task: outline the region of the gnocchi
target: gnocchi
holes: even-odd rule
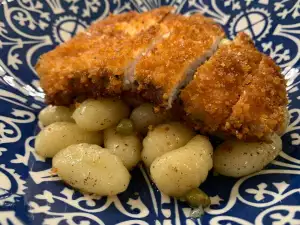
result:
[[[126,190],[130,181],[130,174],[119,158],[111,153],[107,150],[100,147],[100,146],[83,143],[83,144],[72,145],[59,152],[53,159],[53,167],[58,176],[68,184],[84,192],[92,193],[104,196],[116,195]]]
[[[155,160],[151,165],[150,170],[151,176],[158,189],[169,196],[180,197],[184,196],[185,194],[193,189],[198,187],[206,178],[210,169],[212,168],[213,164],[212,160],[213,148],[207,137],[199,135],[197,135],[192,139],[184,146],[175,150],[168,152],[157,158]]]
[[[178,122],[170,122],[172,123],[159,125],[152,130],[148,132],[147,136],[146,136],[143,141],[142,160],[148,168],[154,160],[165,153],[183,146],[194,136],[194,132],[190,129]]]
[[[160,191],[166,194],[180,199],[186,202],[192,207],[206,206],[210,204],[210,198],[198,188],[201,183],[205,181],[210,170],[214,167],[215,172],[226,176],[241,177],[259,171],[276,157],[282,149],[282,142],[278,135],[282,135],[288,126],[289,115],[287,110],[285,123],[280,126],[275,134],[271,136],[272,143],[247,143],[236,140],[228,140],[218,146],[214,153],[212,145],[207,137],[197,134],[191,129],[179,122],[166,122],[172,120],[171,112],[155,113],[152,104],[142,103],[130,113],[130,107],[119,99],[106,98],[97,100],[89,99],[80,104],[75,110],[60,106],[48,106],[40,112],[39,119],[45,127],[36,137],[35,146],[36,152],[43,157],[52,158],[53,170],[61,179],[71,186],[84,192],[92,193],[104,196],[116,195],[126,190],[129,184],[131,176],[129,172],[142,160],[150,173],[152,179]],[[228,139],[229,137],[221,133],[215,135]],[[230,43],[224,39],[224,45]],[[141,137],[145,137],[142,141]]]
[[[128,117],[129,113],[129,107],[124,103],[120,100],[116,99],[106,99],[94,100],[90,99],[83,102],[73,113],[73,117],[77,125],[82,128],[89,131],[96,131],[103,130],[111,126],[115,125],[122,119]]]
[[[244,142],[236,140],[230,140],[226,141],[216,148],[213,158],[214,166],[214,170],[219,173],[226,176],[235,177],[240,177],[248,175],[258,171],[262,169],[269,163],[279,154],[282,149],[282,143],[281,139],[278,135],[274,134],[272,137],[272,143],[257,142],[249,143]]]
[[[39,113],[38,118],[40,122],[41,122],[43,126],[47,126],[53,123],[58,122],[74,122],[74,120],[72,118],[72,110],[66,107],[62,106],[54,106],[50,105],[46,107]]]
[[[161,112],[155,113],[153,109],[153,105],[148,103],[144,103],[132,111],[130,118],[133,122],[136,130],[141,133],[143,134],[147,134],[149,125],[153,125],[154,126],[160,124],[166,120],[168,116],[168,113],[159,113]]]
[[[37,136],[35,142],[35,148],[37,153],[42,156],[48,158],[48,157],[52,158],[56,153],[65,148],[73,144],[86,143],[102,145],[103,141],[103,137],[102,133],[98,132],[92,132],[86,131],[78,127],[76,124],[68,122],[55,122],[42,130]]]
[[[123,135],[118,133],[115,128],[109,128],[104,131],[104,147],[108,149],[112,153],[118,156],[122,161],[126,168],[130,170],[131,169],[140,161],[142,145],[140,140],[137,136],[137,135],[133,133],[129,135]]]

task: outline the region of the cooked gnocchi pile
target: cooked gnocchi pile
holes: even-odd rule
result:
[[[260,170],[273,160],[282,149],[281,138],[275,134],[270,138],[270,143],[247,143],[236,140],[227,140],[217,147],[214,152],[208,137],[197,134],[182,123],[172,120],[169,112],[159,113],[154,113],[152,105],[148,103],[142,104],[131,111],[129,106],[119,99],[106,98],[97,100],[91,99],[85,101],[72,109],[60,106],[48,106],[40,112],[39,119],[44,128],[36,137],[35,148],[37,153],[46,158],[52,158],[53,169],[61,179],[71,186],[84,192],[92,193],[104,196],[115,195],[125,191],[129,184],[131,178],[130,171],[141,161],[145,164],[153,181],[159,190],[166,194],[187,202],[193,207],[206,206],[210,204],[209,197],[198,188],[206,179],[209,172],[212,168],[218,173],[226,176],[235,177],[245,176]]]

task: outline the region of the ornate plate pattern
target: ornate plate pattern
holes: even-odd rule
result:
[[[53,224],[85,225],[94,224],[145,225],[149,224],[162,225],[224,224],[239,225],[265,224],[282,225],[287,224],[300,225],[300,80],[299,76],[300,40],[300,0],[165,0],[149,0],[145,1],[135,0],[29,0],[0,0],[0,157],[0,225],[41,224],[48,225]],[[291,115],[291,122],[284,137],[284,152],[264,170],[258,173],[238,180],[221,177],[210,176],[203,187],[211,197],[212,204],[201,221],[189,219],[190,210],[187,206],[159,193],[151,183],[143,168],[138,168],[133,171],[133,179],[128,190],[117,197],[105,198],[89,195],[82,195],[59,182],[59,178],[50,174],[50,161],[46,161],[35,154],[33,147],[37,126],[37,115],[43,104],[43,94],[33,67],[40,55],[66,40],[95,20],[106,17],[110,12],[120,13],[133,9],[141,12],[161,5],[172,5],[177,7],[177,12],[188,14],[199,12],[211,17],[224,27],[229,37],[234,37],[237,32],[243,31],[251,35],[259,49],[268,54],[281,66],[288,84],[289,100],[289,111]]]

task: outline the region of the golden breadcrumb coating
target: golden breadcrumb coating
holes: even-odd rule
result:
[[[53,50],[41,56],[36,66],[36,70],[41,80],[41,85],[45,92],[48,103],[58,105],[68,105],[90,98],[96,98],[104,96],[114,96],[134,98],[140,101],[149,101],[155,103],[157,110],[173,106],[171,110],[176,116],[182,116],[187,124],[204,133],[236,137],[243,140],[267,140],[271,134],[280,130],[285,122],[285,117],[287,101],[286,85],[279,68],[271,59],[259,52],[246,34],[241,33],[231,42],[220,46],[213,56],[197,69],[192,81],[181,91],[180,98],[172,105],[176,97],[177,90],[189,80],[188,74],[197,60],[203,61],[213,53],[213,49],[224,35],[222,28],[211,20],[198,14],[187,17],[171,14],[172,7],[163,7],[141,14],[134,12],[117,15],[111,15],[104,20],[96,22],[89,27],[86,31],[78,34],[69,41],[57,47]]]
[[[42,87],[45,91],[48,103],[59,105],[68,105],[77,100],[83,100],[89,97],[109,96],[120,95],[122,88],[123,76],[128,64],[150,44],[157,34],[159,30],[157,27],[159,22],[173,9],[168,6],[145,13],[141,14],[134,12],[118,15],[111,15],[107,19],[95,23],[85,32],[79,34],[66,43],[41,56],[36,66],[36,70],[40,77]]]
[[[248,74],[259,65],[261,58],[261,54],[257,51],[252,43],[245,40],[240,40],[238,38],[231,44],[221,46],[216,52],[204,65],[200,66],[194,76],[194,78],[181,93],[181,98],[184,103],[186,112],[193,117],[193,119],[204,125],[203,129],[207,129],[209,131],[216,131],[223,122],[228,118],[232,111],[232,107],[239,99],[243,86],[244,81]]]
[[[186,79],[186,72],[194,61],[199,58],[204,57],[212,48],[216,41],[224,35],[223,31],[220,26],[216,24],[211,20],[204,17],[198,14],[193,16],[187,17],[172,14],[167,16],[160,26],[166,26],[169,32],[163,39],[154,46],[154,48],[141,58],[137,64],[135,71],[135,78],[138,84],[138,91],[145,99],[155,103],[157,105],[164,107],[168,106],[168,100],[175,88]]]
[[[214,55],[203,65],[199,67],[192,81],[181,91],[181,99],[184,105],[185,111],[188,117],[194,124],[195,128],[203,132],[212,134],[219,133],[229,134],[245,140],[254,140],[266,138],[282,124],[284,117],[283,113],[287,103],[285,86],[285,82],[280,72],[280,70],[270,58],[264,55],[257,50],[248,36],[241,32],[231,44],[221,46]]]
[[[221,129],[226,132],[229,132],[241,139],[247,140],[264,139],[268,139],[270,134],[280,129],[285,122],[285,115],[287,103],[287,94],[285,81],[281,75],[279,67],[275,65],[273,61],[270,57],[263,55],[256,72],[248,78],[238,102],[233,106],[231,115],[226,121],[225,125]]]

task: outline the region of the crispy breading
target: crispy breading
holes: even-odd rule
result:
[[[270,57],[263,55],[260,63],[257,69],[248,79],[248,81],[245,85],[239,100],[233,107],[231,115],[226,121],[225,125],[221,129],[226,132],[229,132],[241,139],[248,140],[265,139],[267,140],[272,133],[280,129],[285,122],[285,115],[287,103],[287,97],[285,81],[281,75],[279,67],[275,65],[273,61]]]
[[[161,26],[166,26],[170,32],[163,39],[154,46],[155,47],[140,59],[136,66],[135,73],[135,79],[138,84],[138,91],[145,99],[153,102],[157,105],[165,108],[170,107],[170,98],[176,88],[180,88],[180,85],[184,85],[186,79],[188,80],[187,74],[195,62],[201,58],[205,58],[209,56],[212,51],[213,46],[223,37],[224,33],[220,26],[216,24],[211,20],[204,17],[198,14],[190,17],[185,17],[181,15],[177,15],[171,14],[162,22]]]
[[[181,98],[184,103],[186,113],[192,116],[194,120],[198,121],[202,128],[210,132],[216,131],[223,122],[228,118],[231,113],[233,105],[238,101],[241,92],[243,88],[243,84],[248,74],[251,74],[252,70],[256,68],[261,60],[261,55],[255,48],[251,42],[240,40],[238,37],[235,41],[228,45],[221,46],[216,52],[204,65],[200,66],[194,76],[194,79],[181,91]]]
[[[280,73],[280,69],[271,59],[258,51],[249,37],[241,32],[233,41],[219,47],[216,52],[217,47],[224,34],[222,28],[211,20],[198,14],[187,17],[180,15],[170,14],[172,8],[164,7],[141,14],[134,12],[118,15],[110,15],[107,19],[94,23],[84,32],[77,35],[68,42],[41,56],[36,66],[36,70],[40,78],[42,87],[45,91],[48,103],[58,105],[67,105],[90,98],[95,98],[109,96],[129,96],[140,100],[153,102],[157,110],[173,108],[176,116],[182,116],[187,124],[204,133],[233,136],[243,140],[267,140],[271,134],[280,130],[284,124],[287,101],[284,79]],[[179,99],[174,103],[180,88],[183,88]],[[197,67],[197,72],[193,74]]]
[[[181,91],[181,99],[184,105],[185,111],[188,117],[194,124],[197,129],[209,134],[224,133],[229,134],[245,140],[256,140],[266,137],[277,129],[284,119],[283,112],[287,102],[285,87],[285,82],[280,73],[279,69],[271,59],[261,53],[257,50],[248,36],[241,32],[232,43],[221,46],[214,55],[203,65],[199,67],[192,81]]]
[[[40,77],[42,87],[45,91],[48,103],[60,105],[69,105],[75,101],[91,97],[120,95],[122,89],[124,72],[126,68],[135,58],[139,54],[143,52],[157,35],[159,31],[157,27],[160,21],[173,9],[168,6],[145,13],[141,14],[134,12],[118,15],[113,15],[104,20],[94,24],[85,32],[79,34],[66,43],[47,53],[42,55],[36,66],[36,70]]]

